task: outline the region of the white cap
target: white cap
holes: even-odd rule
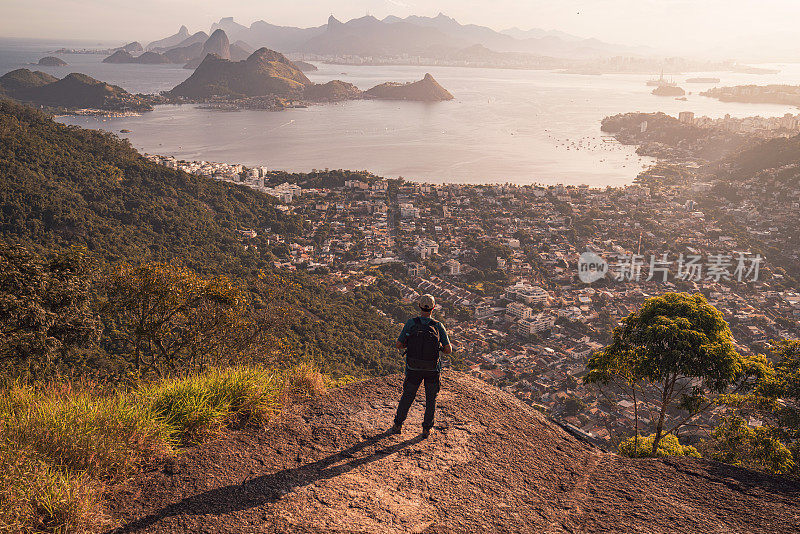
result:
[[[435,306],[435,300],[433,296],[429,294],[425,294],[420,297],[418,303],[419,307],[423,310],[428,311],[432,310]]]

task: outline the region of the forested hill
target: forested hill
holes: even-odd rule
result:
[[[779,137],[767,140],[754,145],[749,145],[714,164],[708,166],[709,171],[716,172],[729,179],[738,180],[745,179],[768,169],[778,169],[785,166],[796,166],[800,164],[800,134],[793,137]]]
[[[4,238],[49,248],[79,244],[109,260],[133,258],[165,260],[180,257],[191,267],[201,271],[235,262],[256,265],[259,260],[252,246],[246,251],[238,230],[248,228],[294,234],[299,230],[298,221],[279,212],[272,197],[250,189],[188,174],[151,163],[140,155],[126,142],[106,133],[61,125],[34,109],[3,100],[0,104],[0,233]]]
[[[125,142],[107,133],[61,125],[36,110],[0,99],[0,249],[15,242],[48,258],[74,245],[85,246],[92,255],[112,267],[123,261],[140,264],[156,261],[184,265],[203,276],[224,275],[253,293],[253,301],[269,300],[286,310],[290,320],[278,327],[280,336],[287,339],[292,357],[312,356],[321,369],[334,374],[377,375],[399,369],[400,361],[392,345],[398,326],[380,314],[361,296],[330,291],[326,280],[319,275],[276,273],[286,284],[278,300],[255,288],[258,270],[271,271],[274,258],[266,233],[270,231],[290,239],[301,231],[301,220],[277,210],[274,198],[249,188],[188,174],[150,163]],[[256,229],[258,237],[245,239],[237,230]]]

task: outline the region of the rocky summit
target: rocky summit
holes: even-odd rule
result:
[[[305,87],[311,83],[308,79],[294,64],[279,53],[262,47],[243,61],[231,61],[212,54],[207,55],[191,76],[172,90],[171,95],[192,98],[207,98],[213,96],[248,97],[269,95],[286,96],[301,95]]]
[[[700,459],[630,459],[606,452],[578,440],[521,401],[466,374],[444,372],[435,429],[426,440],[419,433],[423,409],[420,401],[413,408],[401,435],[388,435],[403,379],[398,375],[355,383],[313,401],[292,406],[267,428],[239,430],[191,450],[167,465],[157,467],[109,490],[108,511],[114,525],[109,532],[244,532],[481,533],[636,532],[659,533],[787,533],[800,531],[800,483]]]
[[[379,99],[423,101],[430,102],[451,100],[454,98],[452,94],[444,88],[428,73],[422,80],[403,84],[395,82],[389,82],[378,85],[368,90],[364,94],[366,97]]]

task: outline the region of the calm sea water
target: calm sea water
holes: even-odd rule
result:
[[[157,107],[155,111],[136,117],[114,118],[61,117],[61,122],[112,131],[128,139],[141,151],[185,158],[259,165],[292,171],[307,171],[313,168],[365,169],[384,176],[439,182],[485,183],[490,182],[587,184],[597,186],[629,184],[641,169],[653,160],[636,156],[633,147],[625,147],[602,136],[599,120],[608,115],[632,111],[662,111],[675,115],[682,110],[710,116],[775,116],[799,111],[789,106],[724,103],[696,95],[709,85],[683,83],[685,78],[707,75],[721,78],[720,85],[783,83],[800,83],[800,64],[777,65],[781,72],[775,75],[751,75],[727,73],[693,73],[675,78],[691,94],[683,101],[651,95],[644,75],[581,76],[545,71],[394,66],[386,67],[323,65],[308,77],[317,83],[339,78],[365,89],[383,81],[417,81],[428,71],[456,97],[454,101],[431,104],[403,102],[357,101],[276,112],[252,111],[228,112],[202,110],[193,105]],[[35,68],[59,76],[78,71],[121,86],[132,92],[156,92],[170,89],[192,74],[178,66],[112,65],[101,63],[102,55],[63,55],[69,67],[31,67],[47,51],[60,47],[95,46],[99,43],[54,43],[0,40],[0,74],[19,67]]]

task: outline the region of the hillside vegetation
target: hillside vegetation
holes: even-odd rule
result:
[[[274,198],[251,189],[158,166],[141,157],[129,144],[105,133],[60,125],[35,110],[0,100],[0,236],[4,261],[37,266],[35,271],[58,277],[65,252],[76,264],[71,272],[86,289],[86,297],[100,300],[120,272],[143,264],[152,271],[164,262],[183,269],[171,275],[196,280],[202,285],[220,277],[248,301],[244,315],[265,314],[269,310],[280,310],[281,321],[270,319],[271,326],[288,345],[287,358],[313,357],[323,370],[339,374],[370,374],[390,372],[400,367],[392,342],[395,326],[357,296],[330,292],[324,279],[304,273],[273,275],[270,232],[288,239],[301,231],[301,220],[277,211]],[[117,327],[100,329],[99,342],[107,355],[120,354],[120,347],[111,334],[119,331]],[[259,237],[244,240],[238,229],[257,229]],[[76,259],[74,247],[86,247]],[[110,321],[110,309],[98,314]],[[17,286],[9,285],[6,290],[13,294]],[[162,272],[164,285],[171,278]],[[22,251],[10,246],[16,243],[22,245]],[[126,356],[124,368],[132,362]]]
[[[276,201],[262,192],[154,165],[113,135],[61,125],[36,110],[5,100],[0,101],[0,405],[0,531],[83,532],[103,523],[103,487],[148,465],[172,458],[178,449],[217,434],[223,428],[265,424],[292,396],[310,397],[353,376],[367,376],[397,371],[401,365],[391,341],[399,326],[375,311],[363,296],[330,292],[327,280],[302,272],[286,274],[273,271],[270,238],[289,240],[303,230],[301,220],[276,210]],[[240,229],[257,229],[259,237],[243,238]]]
[[[131,258],[166,260],[178,258],[195,269],[207,270],[214,266],[225,268],[254,264],[254,252],[248,253],[236,231],[243,228],[270,229],[278,233],[296,233],[300,227],[296,219],[278,214],[273,198],[249,189],[180,172],[148,162],[127,143],[107,133],[60,125],[41,113],[7,101],[0,101],[0,234],[6,238],[34,244],[46,249],[80,245],[108,260]]]
[[[753,146],[746,146],[712,166],[709,170],[720,169],[725,169],[720,175],[733,180],[741,180],[752,176],[760,172],[770,169],[781,170],[782,167],[791,165],[795,167],[800,163],[800,135],[792,137],[779,137],[767,140]]]
[[[97,529],[106,522],[102,498],[105,485],[131,475],[141,467],[175,458],[182,447],[216,435],[224,428],[263,425],[280,411],[287,399],[294,397],[313,397],[338,384],[307,367],[299,367],[282,372],[256,367],[210,369],[203,373],[141,385],[128,389],[86,385],[76,388],[67,383],[38,384],[34,386],[13,385],[0,391],[0,532],[84,532]]]

